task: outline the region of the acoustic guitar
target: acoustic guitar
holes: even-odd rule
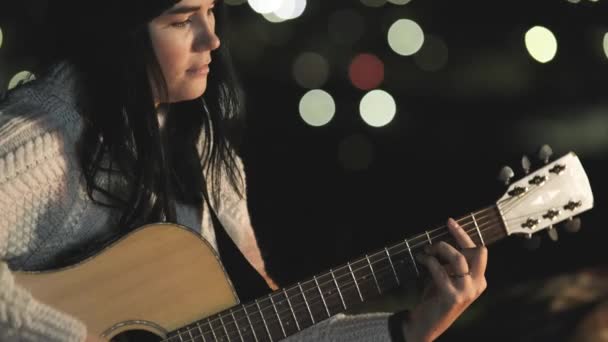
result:
[[[214,249],[199,235],[184,227],[170,224],[153,224],[139,228],[85,261],[66,268],[41,272],[15,272],[16,281],[29,290],[39,300],[77,317],[85,323],[91,333],[111,341],[168,341],[175,342],[198,341],[278,341],[361,303],[384,294],[420,274],[422,269],[413,256],[424,247],[450,238],[446,226],[428,230],[330,269],[311,278],[272,292],[268,295],[244,304],[240,302]],[[529,237],[592,208],[593,196],[587,176],[577,156],[569,153],[508,185],[507,191],[494,204],[458,218],[459,223],[478,245],[489,245],[508,236],[524,234]]]

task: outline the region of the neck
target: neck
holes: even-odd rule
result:
[[[287,337],[356,305],[381,295],[421,276],[424,271],[413,256],[426,246],[442,241],[456,245],[445,225],[396,243],[319,274],[308,280],[278,290],[253,302],[231,308],[208,318],[194,323],[169,334],[169,341],[176,337],[181,341],[190,341],[194,338],[202,336],[204,341],[241,341],[246,334],[246,339],[277,340]],[[488,245],[505,237],[506,233],[500,211],[496,206],[492,206],[462,217],[456,220],[477,245]]]

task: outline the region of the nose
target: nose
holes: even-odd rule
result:
[[[194,49],[197,51],[210,51],[215,50],[219,48],[221,44],[219,37],[216,35],[214,27],[213,27],[207,23],[202,26],[195,40],[194,45]]]

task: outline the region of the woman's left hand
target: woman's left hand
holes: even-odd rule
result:
[[[425,288],[421,302],[412,310],[408,320],[403,327],[407,342],[422,341],[432,341],[442,334],[485,289],[487,285],[485,275],[487,260],[487,250],[486,246],[476,247],[470,236],[452,219],[448,219],[448,229],[457,242],[461,249],[457,249],[448,243],[442,242],[427,247],[426,254],[417,255],[417,260],[429,270],[432,280]],[[440,259],[448,262],[445,266],[440,263]]]

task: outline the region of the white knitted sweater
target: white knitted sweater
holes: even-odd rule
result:
[[[80,116],[75,110],[75,77],[70,67],[62,63],[47,77],[27,84],[10,93],[6,100],[0,104],[0,341],[83,341],[86,335],[86,327],[79,320],[38,301],[14,281],[11,269],[34,270],[47,269],[53,260],[59,260],[63,252],[93,241],[104,233],[118,217],[118,212],[97,205],[91,201],[86,193],[84,180],[79,170],[75,147],[82,128]],[[338,315],[292,336],[289,341],[390,341],[387,323],[387,313],[360,315]],[[264,275],[264,266],[250,221],[246,201],[228,188],[221,192],[221,203],[216,203],[218,216],[230,235],[254,267]],[[197,231],[217,249],[212,223],[208,215],[199,216],[197,210],[179,206],[178,217],[181,223]]]

